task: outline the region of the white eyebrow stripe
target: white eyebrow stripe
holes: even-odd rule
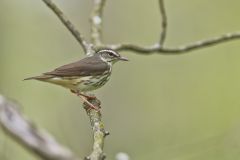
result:
[[[115,55],[115,56],[119,56],[120,55],[116,52],[112,50],[109,50],[105,49],[98,52],[100,53],[105,52],[109,52]]]

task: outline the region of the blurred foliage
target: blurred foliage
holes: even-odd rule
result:
[[[119,152],[127,152],[132,159],[141,160],[151,159],[172,160],[221,160],[240,159],[240,116],[240,69],[239,56],[240,48],[240,41],[235,41],[177,56],[157,55],[144,56],[129,52],[121,52],[132,61],[128,63],[116,64],[110,81],[107,85],[95,92],[102,101],[104,119],[106,128],[112,134],[106,139],[105,150],[110,160]],[[29,0],[20,1],[12,0],[0,0],[0,7],[0,92],[5,95],[17,100],[22,106],[24,113],[36,123],[50,132],[62,143],[69,147],[81,157],[85,156],[91,151],[92,137],[88,118],[81,106],[80,100],[65,89],[52,85],[35,81],[22,82],[22,79],[48,71],[63,64],[71,62],[83,57],[82,49],[71,35],[50,10],[39,0],[35,1]],[[167,39],[167,45],[174,46],[214,36],[231,31],[240,30],[240,24],[238,20],[240,1],[230,0],[200,0],[196,1],[184,0],[179,1],[167,0],[166,5],[169,23]],[[141,44],[151,44],[159,39],[160,19],[157,0],[146,1],[142,0],[124,0],[118,1],[107,1],[106,10],[104,16],[104,41],[109,43],[130,42]],[[73,0],[69,1],[60,0],[55,1],[85,36],[89,36],[89,28],[88,17],[91,10],[91,1],[83,0]],[[36,159],[17,144],[1,131],[0,136],[0,159],[7,160],[23,159],[28,160]]]

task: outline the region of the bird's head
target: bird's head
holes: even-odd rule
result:
[[[97,52],[97,53],[103,61],[114,64],[115,62],[120,61],[128,61],[128,59],[124,57],[123,57],[118,53],[117,52],[112,50],[104,49],[105,50],[101,50]]]

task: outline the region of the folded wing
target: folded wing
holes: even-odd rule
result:
[[[61,77],[78,76],[85,76],[100,75],[106,71],[109,71],[110,67],[107,63],[101,60],[99,56],[94,56],[90,57],[87,57],[76,62],[72,63],[59,67],[54,70],[53,71],[44,73],[44,75],[52,75]]]

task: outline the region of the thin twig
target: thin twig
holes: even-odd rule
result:
[[[93,131],[93,139],[94,143],[93,144],[93,148],[92,153],[85,159],[94,160],[102,160],[106,157],[103,151],[104,141],[104,139],[109,133],[105,131],[104,126],[104,125],[101,118],[102,118],[100,110],[99,111],[95,109],[90,108],[85,102],[84,104],[84,108],[85,108],[88,115],[90,119],[91,126]],[[98,99],[94,99],[89,101],[95,106],[100,108],[100,102]]]
[[[68,149],[59,144],[51,135],[35,126],[33,123],[26,119],[18,109],[18,106],[0,95],[0,126],[2,126],[5,132],[9,135],[10,135],[18,142],[27,149],[31,151],[37,155],[41,158],[45,160],[79,160],[79,158],[75,157],[72,152]]]
[[[57,16],[65,26],[72,34],[82,47],[85,53],[87,54],[89,52],[93,52],[91,51],[92,47],[90,44],[88,44],[84,37],[83,37],[73,24],[63,13],[51,0],[42,0]]]
[[[132,51],[136,53],[143,54],[147,54],[145,53],[151,54],[156,53],[169,55],[176,54],[183,54],[188,52],[191,51],[199,49],[204,48],[211,46],[216,45],[229,41],[240,39],[240,32],[236,32],[232,33],[229,33],[216,37],[204,40],[198,41],[192,43],[177,47],[163,47],[158,44],[157,44],[150,46],[146,46],[146,47],[133,44],[127,44],[109,45],[103,46],[100,48],[105,48],[105,47],[118,51]]]
[[[105,4],[106,0],[93,0],[93,8],[92,13],[90,17],[91,27],[91,39],[92,43],[96,46],[98,46],[102,44],[102,27],[103,11]]]
[[[162,30],[160,34],[160,39],[159,44],[162,46],[163,45],[166,38],[167,28],[167,17],[164,4],[164,0],[159,0],[159,5],[161,18],[162,18],[161,22]]]

